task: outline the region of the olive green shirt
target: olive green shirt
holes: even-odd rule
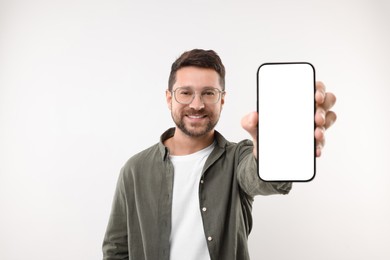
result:
[[[142,260],[169,260],[170,248],[171,215],[174,169],[169,157],[169,150],[164,146],[163,142],[174,135],[175,128],[171,128],[162,135],[160,142],[130,158],[121,170],[116,189],[109,221],[103,243],[103,260],[119,259]],[[291,182],[262,182],[257,175],[257,162],[253,154],[253,145],[251,141],[245,140],[239,143],[228,142],[222,135],[215,131],[216,146],[205,163],[199,185],[199,195],[200,209],[207,206],[207,211],[201,211],[204,229],[211,260],[245,260],[249,259],[247,240],[252,227],[252,203],[254,195],[286,194],[291,190]]]

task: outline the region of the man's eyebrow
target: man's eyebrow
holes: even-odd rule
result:
[[[212,86],[205,86],[200,89],[203,90],[216,89],[216,87]],[[192,86],[184,85],[185,86],[180,86],[180,88],[191,89],[196,89]]]
[[[186,90],[193,90],[194,88],[190,86],[180,86],[175,89],[175,90],[179,89]]]

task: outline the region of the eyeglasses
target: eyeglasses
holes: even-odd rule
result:
[[[196,93],[192,88],[188,87],[179,87],[172,92],[175,99],[178,103],[183,104],[191,104],[195,97]],[[216,88],[206,88],[201,91],[200,95],[201,99],[204,104],[216,104],[221,98],[221,94],[223,94],[226,92],[220,90]]]

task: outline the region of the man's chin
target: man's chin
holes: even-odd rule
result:
[[[193,137],[201,137],[205,136],[211,132],[214,128],[214,127],[209,125],[201,127],[187,127],[182,125],[178,125],[178,127],[182,132],[188,136]]]
[[[181,129],[185,134],[191,137],[200,137],[204,136],[210,132],[212,130],[192,130],[184,129],[184,132],[183,129]]]

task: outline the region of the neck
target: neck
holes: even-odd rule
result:
[[[174,136],[166,140],[164,143],[169,149],[171,155],[176,155],[178,156],[191,154],[201,150],[209,146],[213,143],[214,139],[214,129],[208,133],[204,135],[199,137],[195,137],[189,136],[185,134],[176,127]]]

